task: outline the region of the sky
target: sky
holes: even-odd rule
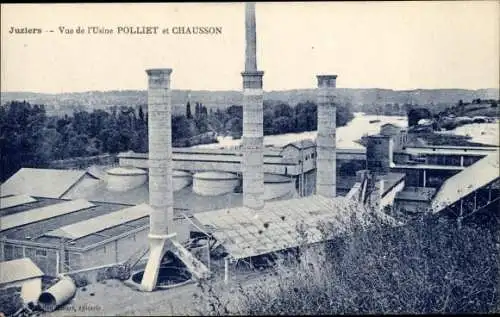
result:
[[[258,69],[264,71],[264,87],[265,91],[310,88],[315,88],[317,74],[338,74],[337,87],[348,88],[426,89],[441,88],[499,88],[499,59],[500,1],[412,1],[408,2],[370,2],[256,3]],[[198,90],[240,90],[242,85],[241,71],[244,67],[244,3],[215,3],[113,4],[1,4],[1,91],[24,91],[54,93],[106,90],[147,89],[146,68],[173,68],[171,88]],[[116,34],[117,26],[140,26],[145,25],[171,29],[177,26],[207,26],[222,27],[222,35],[187,35],[59,34],[58,27],[70,28],[96,26],[112,28]],[[42,34],[9,34],[10,28],[42,28]]]

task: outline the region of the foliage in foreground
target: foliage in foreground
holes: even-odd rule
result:
[[[241,285],[235,290],[215,290],[212,285],[202,285],[202,295],[199,300],[199,313],[215,315],[306,314],[374,314],[397,313],[483,313],[500,311],[498,290],[499,274],[498,242],[495,237],[498,233],[497,214],[494,220],[489,215],[486,224],[470,222],[462,224],[447,218],[421,220],[400,228],[378,228],[371,231],[362,231],[344,239],[303,252],[298,263],[288,264],[277,264],[272,275],[251,286]]]

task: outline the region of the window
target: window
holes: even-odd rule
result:
[[[45,257],[47,256],[47,251],[43,249],[37,249],[35,252],[35,254],[36,256]]]
[[[67,268],[71,267],[70,266],[70,258],[69,251],[65,250],[64,253],[64,263]]]
[[[13,250],[13,246],[11,245],[5,244],[4,247],[4,256],[6,261],[14,259]]]

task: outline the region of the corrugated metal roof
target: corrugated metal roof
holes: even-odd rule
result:
[[[24,194],[38,197],[55,198],[60,198],[64,193],[81,179],[85,175],[86,171],[72,170],[40,169],[33,168],[22,168],[8,179],[5,183],[0,186],[0,192],[4,195],[17,195]]]
[[[39,277],[43,276],[44,274],[36,264],[29,258],[22,258],[20,259],[12,260],[10,261],[0,262],[0,285],[22,280]]]
[[[148,216],[152,209],[149,205],[145,204],[123,209],[97,217],[67,225],[46,233],[45,235],[50,236],[61,237],[71,239],[78,239],[92,234],[98,232],[132,221]]]
[[[15,196],[4,197],[0,198],[0,209],[4,209],[29,203],[34,202],[38,201],[37,200],[30,196],[24,195],[13,195]]]
[[[499,178],[499,152],[497,151],[491,154],[490,154],[451,177],[444,182],[438,191],[432,203],[432,211],[437,212],[459,200],[462,197],[464,197],[482,187],[490,183]]]
[[[43,207],[29,210],[1,217],[0,220],[0,231],[1,231],[28,224],[59,216],[96,206],[94,204],[82,199],[67,201],[62,203],[50,205]]]
[[[95,179],[89,176],[90,177],[84,177],[74,186],[69,189],[61,198],[64,199],[73,199],[84,198],[89,199],[87,196],[89,192],[91,192],[97,188],[98,188],[100,184],[105,182],[99,179]]]
[[[376,215],[367,211],[364,207],[353,201],[341,197],[330,199],[317,195],[306,197],[266,203],[263,209],[256,214],[253,210],[243,207],[216,210],[194,214],[194,218],[209,229],[217,240],[221,242],[234,259],[239,259],[264,254],[292,247],[298,246],[304,236],[299,235],[302,227],[307,243],[313,243],[332,238],[322,234],[318,227],[320,223],[330,223],[328,233],[336,236],[341,235],[349,231],[355,223],[363,226],[370,225]]]

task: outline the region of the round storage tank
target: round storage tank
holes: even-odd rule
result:
[[[147,172],[141,169],[136,168],[132,167],[118,167],[107,170],[106,174],[107,184],[107,189],[111,191],[116,191],[120,192],[125,191],[136,188],[142,185],[146,182],[147,178]]]
[[[277,198],[282,197],[290,193],[294,190],[294,183],[292,179],[288,177],[280,175],[272,174],[264,174],[264,200],[269,200]]]
[[[179,170],[173,170],[173,188],[174,192],[186,187],[187,186],[191,184],[192,180],[192,175],[188,172],[183,171]]]
[[[199,195],[208,196],[214,196],[233,192],[235,187],[239,184],[239,179],[237,175],[231,173],[225,172],[202,172],[194,174],[193,179],[193,191]]]

